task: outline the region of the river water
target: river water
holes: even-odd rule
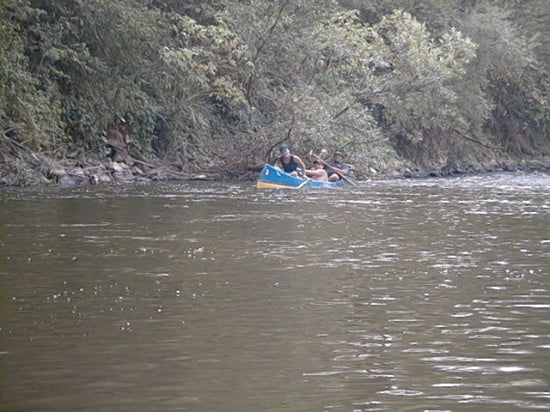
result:
[[[541,174],[498,174],[445,179],[374,181],[351,188],[310,191],[257,191],[252,184],[192,183],[126,187],[91,187],[71,189],[23,189],[2,191],[1,342],[1,409],[13,411],[177,410],[190,411],[294,411],[497,410],[550,410],[550,176]]]

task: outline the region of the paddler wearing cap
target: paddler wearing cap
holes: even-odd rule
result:
[[[281,155],[274,164],[275,167],[290,174],[294,176],[306,176],[306,168],[304,163],[301,158],[296,155],[292,154],[288,145],[283,143],[279,148],[279,150]]]
[[[349,166],[343,163],[345,156],[344,151],[338,150],[334,152],[332,161],[328,163],[329,167],[326,166],[324,167],[328,175],[328,181],[336,181],[341,178],[339,174],[346,176],[349,174],[350,168]]]

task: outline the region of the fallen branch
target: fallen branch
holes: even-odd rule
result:
[[[453,130],[456,134],[464,139],[472,142],[482,146],[489,149],[498,150],[506,153],[506,149],[502,147],[489,145],[484,143],[465,135],[457,129],[453,129]]]
[[[130,156],[128,160],[132,161],[132,162],[140,164],[153,169],[153,168],[157,167],[155,166],[150,164],[134,158]]]
[[[8,142],[23,150],[28,151],[26,152],[32,153],[32,151],[13,139],[8,136],[7,134],[10,132],[16,130],[13,128],[11,128],[3,132],[3,138]]]

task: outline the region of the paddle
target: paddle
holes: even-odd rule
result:
[[[353,186],[357,186],[359,184],[348,177],[344,174],[334,168],[329,164],[322,159],[321,157],[314,153],[313,154],[313,150],[311,150],[309,154],[309,155],[320,162],[320,163],[334,171],[339,177],[347,183]]]
[[[296,189],[299,189],[303,187],[308,183],[309,179],[306,177],[305,177],[303,182],[301,183],[299,183],[301,184],[297,186]]]

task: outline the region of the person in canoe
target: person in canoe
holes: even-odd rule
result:
[[[343,163],[345,156],[343,151],[337,150],[333,155],[332,161],[328,163],[330,167],[324,167],[328,175],[328,181],[332,181],[331,182],[339,180],[341,178],[339,174],[346,176],[350,173],[350,167]]]
[[[292,175],[293,176],[306,176],[306,168],[304,163],[301,158],[291,153],[288,144],[282,144],[279,148],[281,155],[274,164],[275,167]]]
[[[313,162],[313,168],[311,169],[307,169],[306,172],[306,176],[310,177],[312,181],[328,182],[328,175],[323,165],[319,160],[315,159]]]

